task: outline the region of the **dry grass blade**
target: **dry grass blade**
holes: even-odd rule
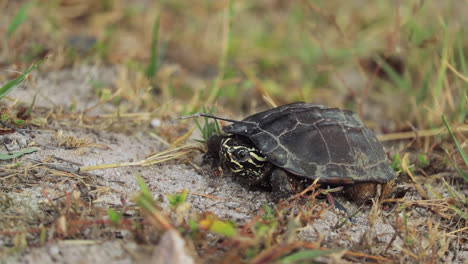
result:
[[[196,128],[195,126],[190,129],[190,130],[180,137],[178,138],[173,142],[172,142],[170,146],[172,147],[176,147],[177,146],[183,142],[185,142],[195,130]]]
[[[463,74],[458,71],[451,65],[446,61],[444,61],[444,64],[457,76],[461,79],[466,82],[468,82],[468,77],[464,76]]]
[[[146,166],[163,163],[169,161],[185,157],[189,157],[189,153],[190,154],[194,152],[199,151],[203,148],[199,143],[195,143],[191,144],[185,145],[181,147],[171,148],[157,153],[143,160],[135,162],[114,163],[110,164],[106,164],[90,166],[86,166],[80,167],[79,171],[89,171],[93,170],[114,168],[118,167],[139,166]]]
[[[149,120],[154,117],[154,114],[149,112],[142,112],[138,113],[127,113],[103,114],[95,118],[107,118],[105,119],[112,118],[117,118],[115,117],[124,118],[136,118],[142,120]]]
[[[458,233],[463,231],[468,230],[468,227],[466,227],[456,230],[450,232],[445,235],[454,235],[452,234]]]
[[[199,196],[215,200],[224,200],[224,198],[219,198],[215,196],[207,194],[205,194],[194,192],[187,192],[190,194]]]
[[[296,249],[309,249],[320,250],[327,254],[335,253],[338,251],[343,251],[339,249],[332,249],[325,247],[317,247],[317,245],[313,243],[299,242],[295,242],[285,245],[279,245],[270,249],[265,251],[250,261],[249,263],[269,263],[269,262],[277,259],[282,255],[286,253],[294,251]],[[366,259],[370,259],[375,261],[379,261],[381,263],[391,263],[391,259],[379,256],[376,256],[364,253],[351,251],[348,250],[344,252],[344,255],[351,257],[356,257]]]
[[[142,166],[146,166],[165,162],[186,156],[191,153],[200,151],[204,147],[199,143],[191,143],[193,144],[188,144],[183,146],[169,149],[159,152],[141,161],[140,162]]]
[[[421,137],[428,137],[435,136],[448,133],[444,126],[436,129],[419,130],[419,131],[404,132],[392,133],[381,135],[376,135],[380,142],[381,141],[401,140],[406,139]],[[467,133],[468,131],[468,126],[467,124],[463,124],[452,128],[455,133]]]
[[[345,255],[355,257],[359,257],[365,259],[369,259],[377,261],[379,261],[379,263],[392,263],[392,260],[384,257],[367,254],[359,252],[347,251],[346,250]]]
[[[319,192],[315,192],[315,190],[319,187],[318,180],[319,182],[319,178],[316,178],[313,183],[309,185],[309,186],[299,193],[295,195],[290,197],[287,201],[292,201],[300,197],[305,195],[307,193],[311,191],[315,193],[310,196],[313,196],[318,195]]]
[[[278,245],[264,251],[249,262],[251,264],[258,264],[269,263],[277,259],[282,255],[292,251],[293,249],[297,248],[297,245],[293,244],[289,244],[291,245]]]
[[[411,179],[415,185],[416,188],[420,195],[425,199],[430,199],[430,198],[427,193],[423,190],[422,186],[417,182],[412,173],[409,169],[408,166],[408,153],[404,153],[406,154],[403,156],[401,164],[402,168],[404,171]]]
[[[445,212],[450,210],[451,212],[450,203],[445,199],[433,199],[431,200],[426,200],[408,201],[404,201],[404,206],[407,207],[415,207],[424,208],[442,217],[447,219],[451,219],[454,215],[446,213]]]

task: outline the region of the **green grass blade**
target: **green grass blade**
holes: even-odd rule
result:
[[[405,92],[409,92],[408,93],[412,91],[410,84],[401,76],[387,63],[380,56],[376,56],[375,59],[379,64],[380,66],[394,83],[401,89]]]
[[[229,52],[231,48],[232,32],[233,25],[234,9],[234,5],[232,0],[229,1],[228,10],[228,14],[227,19],[228,27],[227,29],[225,42],[223,46],[223,50],[221,58],[219,62],[219,66],[220,72],[224,75],[226,67],[226,64]]]
[[[420,91],[417,96],[417,102],[420,103],[424,102],[426,100],[427,96],[429,93],[431,85],[431,79],[433,75],[433,70],[434,68],[432,64],[431,65],[425,75],[422,83]]]
[[[443,27],[445,31],[445,35],[443,41],[441,54],[442,56],[441,60],[442,62],[439,69],[437,74],[437,78],[436,82],[434,86],[434,103],[438,100],[443,88],[444,82],[446,75],[447,64],[444,62],[448,62],[449,50],[449,35],[448,30],[443,22],[441,22],[442,26]]]
[[[111,220],[111,221],[114,225],[118,225],[120,223],[121,219],[121,215],[111,208],[109,208],[107,212],[108,214],[109,220]]]
[[[466,100],[462,100],[468,92],[468,83],[464,81],[464,85],[460,85],[459,89],[458,87],[459,93],[459,98],[461,98],[458,105],[458,121],[463,122],[467,113],[467,104]],[[466,76],[468,73],[466,62],[468,59],[465,55],[463,49],[462,37],[462,33],[460,33],[457,42],[457,49],[459,64],[459,68],[461,73]]]
[[[453,205],[449,205],[450,208],[455,211],[458,215],[462,217],[463,219],[468,220],[468,214],[461,209]]]
[[[460,33],[458,40],[457,41],[457,49],[459,60],[461,72],[463,74],[467,74],[467,71],[466,58],[464,54],[463,48],[462,37]]]
[[[34,65],[32,66],[23,73],[13,80],[12,80],[7,83],[1,88],[0,89],[0,100],[9,93],[13,89],[16,87],[26,79],[27,74],[36,68],[48,58],[49,57],[46,57]]]
[[[313,249],[311,250],[305,250],[297,252],[282,258],[280,262],[285,264],[288,263],[306,263],[311,260],[318,257],[323,256],[329,255],[336,252],[343,250],[341,249],[322,250],[318,249]]]
[[[155,20],[153,27],[152,39],[150,61],[147,70],[146,69],[146,74],[148,78],[153,78],[156,74],[158,66],[157,60],[158,54],[158,43],[159,33],[160,15],[158,14]]]
[[[15,151],[11,153],[0,153],[0,160],[8,160],[16,158],[21,156],[27,154],[34,152],[38,150],[37,148],[27,148],[20,151]]]
[[[218,122],[217,121],[216,119],[215,122],[214,120],[216,134],[221,134],[221,129]]]
[[[209,139],[209,138],[215,134],[220,134],[221,130],[219,124],[216,119],[212,121],[214,122],[211,122],[211,118],[205,117],[203,117],[204,121],[203,127],[197,119],[193,119],[197,127],[201,133],[203,138],[202,140],[195,140],[202,143],[206,143]],[[202,105],[201,111],[202,113],[209,114],[213,114],[214,110],[213,106],[208,112],[207,109],[203,106]]]
[[[442,115],[442,120],[446,127],[456,146],[467,168],[468,168],[468,158],[461,147],[454,135],[444,115]],[[468,175],[461,170],[458,170],[460,174],[461,171],[462,173],[461,177],[462,176],[467,183],[468,181]]]
[[[25,116],[28,117],[32,114],[31,113],[36,101],[37,93],[36,93],[33,98],[33,99],[28,108],[26,112],[25,111]]]
[[[10,38],[16,31],[21,24],[26,20],[27,16],[27,12],[29,8],[33,5],[33,2],[29,2],[29,3],[24,4],[19,10],[18,12],[13,19],[8,27],[7,32],[7,37]]]
[[[450,159],[448,159],[448,160],[453,168],[454,168],[457,173],[461,175],[464,179],[464,180],[468,181],[468,174],[466,173],[455,164],[455,162]]]
[[[45,243],[47,239],[47,229],[41,224],[40,228],[41,232],[40,230],[40,237],[39,235],[40,239],[39,240],[41,244]]]
[[[194,119],[194,121],[197,127],[202,134],[203,138],[204,136],[204,130],[201,126],[197,119]]]
[[[229,237],[233,237],[237,235],[237,232],[235,228],[232,223],[228,222],[224,222],[222,221],[216,220],[213,224],[210,229],[210,231]]]
[[[141,199],[142,199],[146,201],[150,204],[154,203],[153,202],[153,196],[152,196],[150,191],[146,184],[145,180],[139,175],[137,175],[137,181],[140,188],[141,195]]]

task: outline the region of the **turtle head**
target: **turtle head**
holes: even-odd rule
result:
[[[265,175],[264,171],[268,166],[268,162],[265,156],[256,148],[253,145],[248,139],[241,137],[225,137],[220,141],[219,155],[224,164],[236,175],[240,176],[251,184],[259,183]]]

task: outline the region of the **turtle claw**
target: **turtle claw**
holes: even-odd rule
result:
[[[331,193],[327,192],[326,194],[328,203],[333,207],[344,212],[348,217],[349,215],[349,213],[347,209],[332,196]]]
[[[271,189],[273,192],[276,200],[281,200],[281,199],[290,197],[294,192],[294,191],[290,183],[290,178],[284,170],[280,169],[274,169],[272,173],[271,172],[270,181]]]
[[[353,217],[356,215],[354,214],[350,214],[346,208],[331,195],[331,193],[327,192],[326,194],[328,203],[334,208],[335,208],[344,212],[346,216],[346,218],[348,218],[350,222],[355,223],[355,221]]]

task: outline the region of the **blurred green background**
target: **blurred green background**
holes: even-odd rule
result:
[[[0,55],[0,67],[4,69],[23,70],[47,55],[52,56],[40,68],[40,72],[50,72],[85,64],[115,67],[126,81],[119,78],[103,93],[108,95],[120,91],[111,102],[123,105],[130,102],[124,109],[129,112],[150,111],[167,108],[166,114],[175,117],[214,106],[215,113],[241,117],[267,107],[298,101],[303,101],[348,109],[358,112],[373,129],[384,133],[437,127],[441,126],[441,115],[445,114],[451,122],[464,123],[467,112],[468,73],[466,64],[468,20],[466,14],[468,7],[466,1],[203,1],[121,1],[101,0],[13,1],[1,0],[0,4],[1,22],[0,33],[3,37]],[[97,97],[103,95],[98,84],[94,84]],[[1,74],[0,81],[4,82],[12,76]]]

